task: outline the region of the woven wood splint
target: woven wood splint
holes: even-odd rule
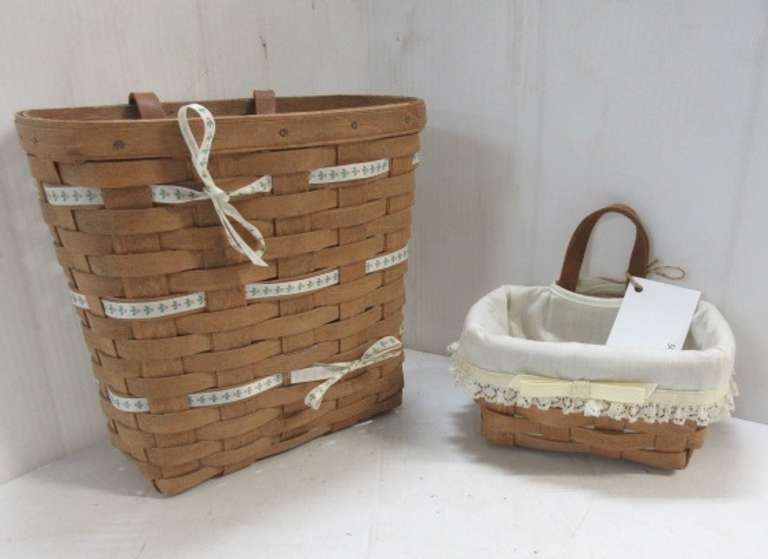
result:
[[[232,199],[233,206],[264,235],[266,267],[257,266],[231,247],[209,198],[194,198],[201,188],[174,115],[183,103],[160,103],[152,94],[138,94],[123,106],[24,111],[16,116],[17,129],[39,189],[43,216],[52,233],[59,262],[67,275],[92,359],[113,444],[131,458],[160,492],[171,495],[400,405],[403,383],[401,354],[358,364],[326,393],[316,411],[304,399],[321,381],[291,382],[290,372],[318,364],[357,361],[378,339],[400,336],[406,263],[420,131],[426,120],[424,103],[418,99],[372,96],[277,98],[268,92],[256,92],[253,99],[201,102],[215,117],[216,132],[209,168],[218,185],[229,192],[264,176],[263,190]],[[190,121],[198,138],[204,132],[200,118]]]
[[[532,407],[505,406],[476,400],[481,409],[481,433],[488,441],[498,444],[525,447],[540,450],[591,454],[608,458],[627,460],[662,469],[681,469],[686,468],[693,450],[702,446],[706,429],[691,421],[684,424],[618,421],[607,417],[589,417],[582,414],[565,414],[559,409],[542,410]]]
[[[593,228],[605,214],[621,214],[633,223],[637,233],[628,266],[630,276],[644,278],[649,270],[650,237],[635,211],[623,204],[614,204],[591,213],[580,222],[568,244],[559,281],[553,286],[502,286],[480,299],[469,311],[460,341],[452,347],[453,367],[458,379],[470,390],[481,411],[481,434],[492,443],[550,451],[583,453],[635,462],[662,469],[684,469],[694,451],[703,445],[707,425],[731,414],[736,389],[733,379],[734,337],[725,319],[710,302],[700,301],[694,314],[686,344],[682,351],[653,350],[643,351],[605,345],[620,305],[625,286],[612,284],[613,289],[601,293],[588,291],[589,282],[581,283],[579,275]],[[633,280],[637,292],[643,288]]]
[[[482,435],[491,442],[541,450],[592,454],[608,458],[627,460],[662,469],[682,469],[686,467],[694,449],[701,448],[706,429],[691,421],[684,424],[618,421],[607,417],[590,417],[581,413],[565,415],[560,409],[541,410],[534,407],[505,406],[476,400],[481,409]],[[563,265],[563,270],[559,283],[575,291],[590,234],[600,217],[606,213],[617,212],[629,218],[636,225],[637,235],[629,266],[633,275],[645,277],[650,253],[648,234],[634,211],[624,206],[612,206],[591,214],[580,224],[570,242]]]

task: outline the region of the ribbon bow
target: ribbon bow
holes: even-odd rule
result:
[[[210,111],[201,105],[192,103],[183,106],[178,109],[178,121],[180,130],[190,153],[192,162],[196,172],[203,183],[204,189],[204,195],[196,198],[209,198],[222,224],[229,244],[240,253],[244,255],[254,264],[258,266],[268,266],[262,258],[266,248],[266,243],[259,229],[247,221],[229,201],[232,196],[263,191],[264,179],[259,179],[231,193],[227,192],[216,185],[207,168],[215,131],[215,121]],[[188,119],[188,110],[193,110],[202,118],[204,125],[204,133],[202,143],[198,145],[190,126]],[[234,220],[245,228],[257,242],[260,247],[256,250],[252,249],[235,229],[230,219]]]
[[[522,374],[515,377],[520,395],[524,397],[543,397],[547,398],[554,397],[579,398],[585,400],[603,400],[634,404],[641,404],[646,402],[656,389],[655,383],[569,380],[552,378],[534,375]]]
[[[380,339],[370,346],[360,358],[354,361],[329,364],[320,363],[312,367],[291,372],[291,383],[308,382],[327,379],[308,393],[304,401],[307,406],[316,410],[320,407],[325,393],[345,376],[352,372],[400,355],[402,351],[402,344],[396,337],[388,336]]]

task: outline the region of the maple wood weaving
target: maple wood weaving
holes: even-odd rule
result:
[[[482,435],[491,442],[542,450],[593,454],[608,458],[629,460],[662,469],[684,469],[688,464],[692,451],[702,446],[706,428],[689,421],[681,425],[670,423],[651,423],[640,420],[632,422],[603,417],[591,417],[582,413],[564,414],[561,409],[554,408],[546,410],[536,408],[500,405],[476,400],[481,409]],[[608,212],[620,213],[632,221],[636,228],[636,238],[629,264],[630,274],[645,278],[650,252],[648,235],[637,214],[630,207],[615,205],[590,214],[578,227],[571,240],[567,250],[559,285],[575,291],[590,234],[600,217]]]
[[[378,96],[334,96],[281,98],[259,91],[250,99],[200,102],[215,118],[216,133],[208,168],[219,187],[231,193],[251,182],[252,188],[230,202],[264,236],[266,266],[255,265],[231,246],[209,196],[203,193],[175,117],[183,103],[159,103],[152,94],[134,94],[129,105],[24,111],[16,115],[17,129],[39,187],[43,216],[52,233],[59,262],[66,273],[91,355],[113,444],[127,454],[161,493],[173,494],[400,405],[403,384],[401,352],[391,353],[401,334],[404,281],[420,132],[426,121],[425,106],[419,99]],[[348,365],[313,409],[304,400],[321,382],[310,375],[294,383],[290,373],[321,363]],[[205,132],[200,118],[189,121],[198,138]],[[251,242],[240,224],[233,228]]]
[[[606,342],[620,309],[627,287],[618,281],[582,281],[579,276],[593,229],[602,216],[616,213],[629,219],[636,228],[635,240],[628,265],[629,277],[645,277],[650,267],[650,239],[635,210],[623,204],[614,204],[590,213],[578,225],[568,244],[559,280],[555,284],[542,286],[504,285],[481,298],[469,309],[460,340],[452,346],[453,368],[459,381],[469,389],[481,410],[482,436],[494,443],[551,451],[587,453],[610,458],[628,460],[663,469],[681,469],[686,467],[694,449],[702,447],[707,425],[728,416],[733,411],[736,389],[733,380],[735,344],[728,322],[710,302],[700,300],[690,324],[685,345],[681,350],[616,346]],[[645,288],[632,278],[632,285],[638,293]]]
[[[615,420],[607,417],[590,417],[580,413],[566,415],[559,409],[542,410],[535,407],[504,406],[476,400],[481,409],[481,433],[489,441],[498,444],[525,447],[540,450],[591,454],[608,458],[627,460],[662,469],[682,469],[687,467],[692,451],[702,447],[706,428],[690,421],[682,425],[671,423],[649,423],[641,420],[632,422]]]

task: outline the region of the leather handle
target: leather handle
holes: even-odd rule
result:
[[[137,109],[141,119],[168,118],[157,95],[152,92],[132,92],[129,96],[129,104],[134,105]],[[276,111],[276,98],[274,90],[253,90],[254,114],[274,114]]]
[[[628,218],[635,225],[636,231],[635,240],[629,263],[628,270],[631,275],[639,277],[646,277],[650,254],[650,242],[647,232],[635,211],[629,206],[622,204],[614,204],[598,210],[585,217],[578,225],[571,238],[567,248],[558,284],[562,287],[571,291],[575,291],[577,286],[581,269],[590,237],[596,224],[602,216],[608,213],[618,213]]]
[[[253,90],[254,108],[254,114],[272,114],[276,112],[276,101],[275,92],[272,90]]]
[[[141,119],[147,119],[168,118],[162,107],[162,105],[156,94],[152,92],[131,92],[129,96],[129,104],[136,106]]]

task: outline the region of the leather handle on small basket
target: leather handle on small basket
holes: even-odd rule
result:
[[[129,96],[129,104],[134,105],[137,109],[141,119],[147,119],[168,118],[159,99],[155,93],[151,92],[131,92]]]
[[[254,114],[272,114],[276,112],[276,98],[274,90],[253,90],[254,110]]]
[[[636,229],[636,236],[629,263],[628,271],[632,276],[646,277],[650,254],[650,242],[647,232],[635,211],[629,206],[622,204],[613,204],[591,213],[580,222],[573,234],[567,248],[558,284],[562,287],[571,291],[575,291],[577,286],[581,269],[590,237],[596,224],[602,216],[608,213],[619,213],[632,221]]]

